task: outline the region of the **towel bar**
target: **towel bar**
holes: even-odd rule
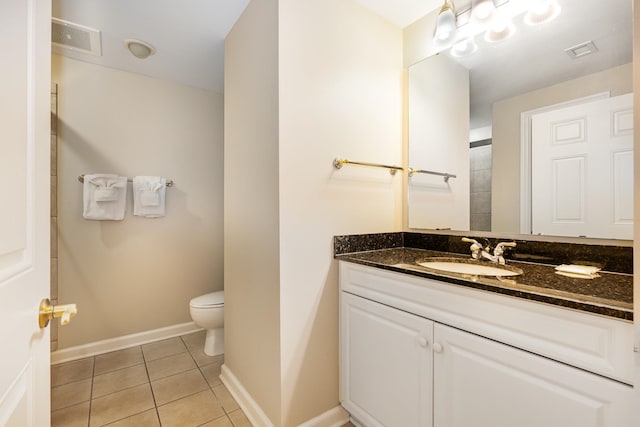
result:
[[[337,169],[341,169],[344,164],[350,164],[371,167],[384,168],[389,169],[390,175],[395,175],[396,171],[403,171],[404,169],[398,166],[388,165],[373,163],[352,161],[345,159],[336,158],[333,162],[334,167]]]
[[[172,179],[166,179],[166,187],[172,187],[174,183]],[[78,177],[78,181],[82,183],[84,183],[84,179],[85,175],[83,174],[79,176]],[[133,182],[133,180],[131,179],[126,180],[129,182]]]
[[[457,176],[452,174],[446,173],[437,172],[426,170],[408,168],[409,175],[408,173],[409,177],[413,176],[413,174],[418,173],[440,176],[444,177],[444,183],[448,183],[449,179],[452,178],[456,178]]]

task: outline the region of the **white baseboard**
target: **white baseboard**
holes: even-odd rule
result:
[[[122,349],[144,344],[198,331],[202,330],[192,322],[189,322],[143,332],[94,342],[78,346],[61,349],[51,353],[51,364],[53,365]]]
[[[229,391],[254,427],[275,427],[259,405],[255,401],[236,377],[224,363],[221,368],[221,372],[220,379]]]
[[[254,427],[274,427],[274,425],[261,408],[242,385],[237,378],[224,363],[221,368],[221,372],[220,379],[229,391]],[[337,406],[312,419],[301,424],[297,427],[340,427],[349,422],[349,415],[341,406]]]
[[[298,427],[340,427],[346,424],[349,420],[349,415],[341,406],[337,406],[323,413],[318,416],[299,425]]]

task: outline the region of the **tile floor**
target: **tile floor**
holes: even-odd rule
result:
[[[219,378],[223,356],[209,357],[203,351],[204,331],[53,366],[51,370],[52,396],[51,427],[101,426],[124,427],[174,427],[251,427],[250,423]]]

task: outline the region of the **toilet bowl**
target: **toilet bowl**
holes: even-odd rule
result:
[[[206,329],[206,337],[204,347],[205,354],[212,356],[219,355],[224,353],[224,335],[223,331],[224,321],[224,291],[218,291],[210,293],[191,299],[190,304],[190,311],[191,317],[195,324],[200,327]]]

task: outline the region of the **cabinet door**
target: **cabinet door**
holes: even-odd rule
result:
[[[633,389],[627,385],[484,338],[439,324],[434,325],[434,363],[434,427],[566,427],[570,426],[591,427],[632,427]]]
[[[340,331],[341,401],[344,407],[355,418],[368,427],[428,427],[432,426],[432,350],[433,322],[426,319],[341,291]]]

